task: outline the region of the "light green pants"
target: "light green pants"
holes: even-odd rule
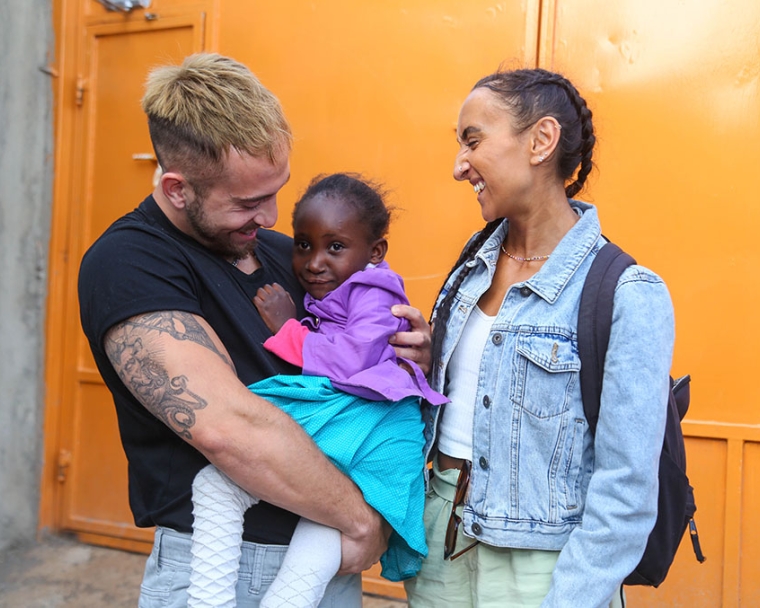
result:
[[[410,608],[538,608],[548,592],[554,567],[560,552],[493,547],[480,543],[453,561],[443,560],[443,545],[459,470],[450,469],[441,472],[434,461],[434,472],[425,506],[425,524],[429,553],[417,577],[404,582]],[[460,525],[456,546],[457,552],[473,542],[472,538],[463,535]],[[622,608],[623,604],[619,597],[610,604],[610,608]]]

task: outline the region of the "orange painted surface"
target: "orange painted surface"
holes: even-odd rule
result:
[[[757,462],[760,386],[743,380],[754,376],[758,359],[753,338],[760,329],[757,301],[760,291],[758,276],[760,208],[755,181],[760,163],[760,4],[751,0],[732,3],[716,0],[688,3],[654,0],[606,3],[593,0],[554,1],[553,37],[542,49],[541,64],[566,72],[587,95],[599,130],[598,171],[592,181],[590,200],[598,205],[604,233],[666,279],[675,305],[677,334],[673,373],[693,375],[692,404],[687,420],[689,469],[698,502],[697,520],[708,561],[698,566],[686,540],[672,574],[660,589],[649,591],[631,590],[629,595],[639,606],[756,606],[760,583],[756,548],[760,540],[750,505],[757,508]],[[577,18],[593,13],[594,19]]]
[[[119,440],[113,400],[101,381],[79,325],[76,286],[78,264],[84,251],[113,220],[133,209],[150,190],[156,162],[140,158],[152,152],[145,119],[139,103],[147,70],[158,62],[179,61],[186,55],[202,49],[205,19],[197,5],[187,10],[162,10],[160,19],[152,20],[108,12],[92,1],[81,14],[79,5],[67,4],[61,8],[60,88],[57,92],[56,186],[51,261],[49,345],[47,356],[48,404],[40,518],[41,526],[101,536],[110,545],[116,538],[130,546],[152,537],[152,531],[135,529],[127,501],[127,466]]]
[[[295,134],[291,181],[280,196],[281,219],[277,227],[290,233],[290,209],[301,191],[315,174],[347,170],[358,171],[385,183],[392,191],[391,202],[402,209],[391,227],[388,262],[404,276],[410,300],[428,314],[438,288],[467,238],[483,224],[472,189],[451,178],[456,147],[455,127],[460,104],[476,80],[508,58],[521,66],[535,62],[538,2],[496,3],[480,0],[357,2],[353,1],[250,3],[225,1],[219,16],[219,50],[246,63],[281,99]]]
[[[356,170],[384,183],[392,191],[390,202],[400,209],[391,227],[388,261],[404,278],[410,301],[428,315],[439,287],[465,241],[484,224],[472,189],[451,178],[456,144],[455,127],[460,104],[476,80],[509,58],[521,67],[535,64],[538,2],[512,3],[433,1],[360,3],[344,0],[306,4],[297,2],[263,3],[253,7],[243,2],[224,2],[219,19],[220,51],[246,63],[281,99],[295,135],[291,181],[280,194],[278,229],[290,233],[291,206],[315,174]],[[380,578],[377,566],[364,575],[364,591],[404,598],[403,587]],[[287,27],[271,27],[286,22]]]
[[[86,540],[133,546],[146,536],[133,530],[125,503],[124,463],[115,438],[112,413],[79,334],[74,286],[79,256],[107,223],[136,204],[149,189],[150,167],[123,157],[143,150],[148,132],[140,132],[139,97],[146,64],[181,55],[186,47],[214,49],[246,62],[281,99],[295,134],[291,181],[281,193],[279,228],[288,233],[291,206],[314,174],[356,170],[385,183],[399,212],[391,228],[389,261],[405,278],[411,301],[428,314],[438,287],[465,240],[483,224],[472,189],[451,179],[458,108],[475,80],[504,63],[509,67],[540,66],[565,72],[579,87],[593,109],[599,142],[589,189],[580,198],[598,204],[605,234],[666,279],[675,304],[678,331],[673,372],[693,374],[692,405],[685,427],[690,471],[699,507],[697,515],[707,563],[696,564],[687,539],[666,583],[658,590],[629,589],[632,606],[760,606],[760,536],[751,516],[760,508],[760,388],[750,382],[757,359],[753,338],[760,328],[757,313],[760,209],[755,182],[760,155],[760,5],[754,0],[683,2],[675,0],[529,0],[506,2],[435,0],[360,2],[345,0],[250,2],[243,0],[153,0],[158,23],[106,12],[96,1],[57,1],[56,26],[59,33],[54,224],[52,235],[47,367],[48,393],[41,525],[78,531]],[[61,448],[73,452],[66,483],[57,483],[55,458]],[[147,39],[172,19],[185,24],[155,47]],[[84,107],[76,107],[74,88],[79,75],[88,75]],[[368,590],[400,594],[368,575]],[[113,73],[107,67],[136,52]]]
[[[593,0],[559,1],[553,66],[566,71],[588,95],[600,132],[597,178],[591,193],[600,210],[606,233],[663,276],[670,287],[677,315],[677,342],[674,368],[692,373],[695,393],[690,418],[760,425],[760,386],[732,381],[736,378],[752,377],[757,360],[752,340],[742,339],[760,332],[760,315],[756,314],[760,287],[756,272],[760,254],[756,232],[760,223],[760,203],[754,182],[760,166],[760,4],[751,0],[730,3],[720,0],[687,3],[653,0],[607,4]],[[594,13],[594,20],[576,19],[577,15]]]
[[[760,576],[760,539],[758,534],[755,514],[760,513],[760,443],[753,443],[745,446],[742,456],[744,463],[740,488],[741,500],[740,511],[741,528],[737,539],[740,546],[740,560],[738,578],[740,582],[739,595],[739,606],[760,606],[760,585],[757,580]]]

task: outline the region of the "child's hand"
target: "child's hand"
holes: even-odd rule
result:
[[[258,290],[253,302],[265,323],[273,334],[277,333],[287,320],[296,318],[296,307],[289,293],[276,282],[270,285],[266,285]]]

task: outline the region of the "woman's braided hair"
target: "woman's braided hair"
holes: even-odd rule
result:
[[[494,73],[479,80],[472,89],[486,88],[495,94],[512,116],[514,127],[518,133],[523,132],[545,116],[555,117],[561,127],[560,138],[555,154],[559,175],[567,183],[575,174],[575,179],[565,187],[566,197],[571,198],[581,191],[592,168],[592,153],[596,141],[592,120],[592,114],[585,101],[571,82],[559,74],[540,69],[522,69]],[[432,342],[432,351],[434,386],[438,386],[439,361],[454,298],[471,269],[466,264],[471,259],[504,220],[498,219],[487,224],[467,245],[449,273],[444,286],[456,269],[464,265],[434,313],[434,328]]]

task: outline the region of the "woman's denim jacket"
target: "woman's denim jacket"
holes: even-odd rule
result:
[[[534,276],[509,288],[492,327],[483,354],[477,390],[473,436],[473,472],[464,510],[465,533],[493,546],[561,551],[545,606],[605,606],[622,581],[637,565],[656,517],[659,457],[664,435],[666,403],[674,337],[673,307],[666,287],[659,277],[642,266],[628,267],[617,284],[596,439],[589,431],[581,399],[576,328],[581,290],[593,258],[604,243],[595,207],[572,200],[571,204],[581,217]],[[491,283],[501,244],[508,229],[506,220],[468,263],[472,268],[453,301],[437,377],[445,378],[446,367],[472,310]],[[430,407],[425,414],[427,450],[432,449],[440,408]],[[459,270],[447,280],[441,298],[452,284]],[[432,388],[446,394],[444,381]]]

